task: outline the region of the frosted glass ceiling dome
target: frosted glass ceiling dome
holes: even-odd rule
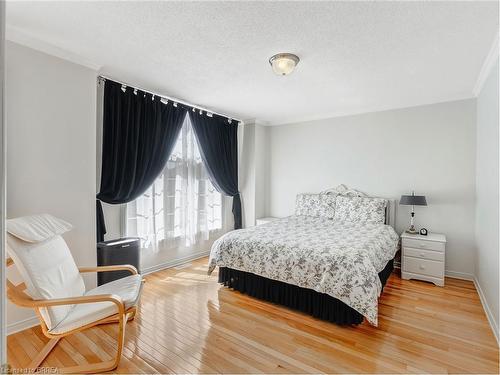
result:
[[[280,53],[271,57],[269,60],[274,72],[278,75],[288,75],[292,73],[299,62],[300,61],[299,57],[293,54],[289,53]]]

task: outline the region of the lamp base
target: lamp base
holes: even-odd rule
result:
[[[406,233],[413,234],[417,234],[417,232],[413,224],[412,223],[409,228],[405,230]]]
[[[417,231],[415,230],[408,229],[404,231],[407,233],[410,234],[417,234]]]

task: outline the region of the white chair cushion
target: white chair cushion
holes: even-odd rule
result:
[[[99,303],[90,303],[74,305],[73,309],[67,315],[57,326],[50,330],[50,333],[59,334],[67,332],[86,325],[116,314],[118,311],[117,306],[111,302],[101,302]],[[106,294],[113,294],[121,297],[126,309],[136,305],[138,302],[142,285],[142,279],[141,275],[132,275],[100,286],[89,291],[84,295],[88,296]]]
[[[70,251],[62,237],[58,235],[41,242],[26,242],[8,233],[7,238],[7,249],[22,277],[27,287],[28,294],[35,299],[50,299],[82,296],[85,292],[85,285],[72,256]],[[58,306],[39,310],[48,328],[54,327],[66,317],[72,306]]]
[[[7,232],[23,241],[32,243],[41,242],[62,234],[71,230],[73,225],[61,219],[59,219],[49,214],[41,214],[39,215],[35,215],[16,218],[7,220],[6,224]]]

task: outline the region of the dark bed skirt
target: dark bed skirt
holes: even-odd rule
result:
[[[339,300],[326,294],[317,292],[311,289],[304,288],[279,281],[272,280],[261,276],[246,272],[224,267],[219,267],[219,282],[228,287],[253,297],[275,303],[304,312],[317,318],[342,325],[360,324],[363,320],[363,316],[355,310]],[[384,287],[393,269],[393,260],[390,260],[384,269],[379,273],[379,277]]]

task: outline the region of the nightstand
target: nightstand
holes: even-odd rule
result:
[[[278,219],[277,217],[263,217],[265,218],[260,218],[256,219],[256,225],[260,225],[268,223],[274,221]]]
[[[402,250],[401,263],[402,261],[401,274],[403,279],[417,279],[431,282],[439,286],[444,286],[445,258],[445,252],[446,238],[444,234],[430,233],[426,236],[418,234],[409,234],[405,232],[401,235],[402,243]]]

